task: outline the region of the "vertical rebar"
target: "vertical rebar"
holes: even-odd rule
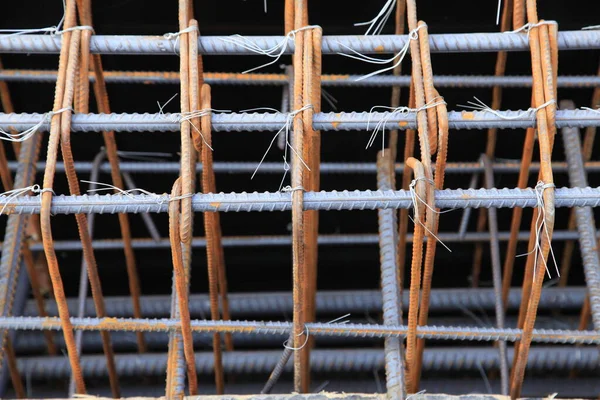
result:
[[[378,210],[379,230],[379,238],[381,273],[381,284],[383,300],[383,319],[384,325],[400,325],[402,321],[401,312],[402,308],[400,290],[401,284],[398,280],[397,267],[397,234],[396,211],[387,209]],[[404,374],[405,370],[403,361],[404,357],[403,347],[400,338],[385,338],[385,362],[387,393],[389,399],[396,400],[401,400],[405,398]],[[392,181],[389,168],[391,155],[389,150],[385,156],[379,151],[377,159],[377,181],[379,190],[390,190],[392,186]]]
[[[490,246],[492,270],[492,276],[495,298],[495,303],[496,325],[498,329],[504,329],[504,309],[502,301],[502,286],[501,263],[498,234],[497,209],[491,206],[487,211],[488,215],[487,219],[490,236]],[[509,375],[507,353],[507,346],[505,341],[497,341],[499,353],[501,381],[501,390],[503,395],[508,395],[509,389]],[[485,184],[486,188],[494,188],[494,179],[492,166],[490,160],[485,153],[480,157],[484,167]]]
[[[18,339],[17,331],[10,331],[7,338],[5,351],[6,353],[6,364],[7,364],[0,375],[0,396],[5,396],[6,388],[9,374],[16,393],[18,393],[22,383],[19,372],[13,347],[13,343],[17,343]],[[23,315],[28,295],[27,289],[29,285],[28,279],[28,275],[21,270],[17,279],[17,283],[15,291],[15,296],[13,306],[11,311],[11,315],[19,316]],[[6,369],[8,369],[8,373],[6,373]]]
[[[79,282],[77,315],[80,319],[85,316],[85,306],[88,290],[88,281],[87,264],[84,256],[82,256],[80,272],[80,278]],[[100,166],[106,155],[106,151],[102,150],[95,156],[92,166],[92,170],[90,174],[90,190],[96,189],[99,175]],[[77,331],[75,335],[76,347],[78,355],[81,356],[82,350],[83,331]],[[88,230],[90,238],[93,238],[93,234],[95,214],[91,213],[87,215],[88,221]],[[75,381],[71,375],[69,386],[69,397],[73,397],[75,393]]]
[[[560,265],[561,270],[560,271],[561,276],[559,282],[559,286],[566,286],[568,281],[570,269],[575,242],[571,240],[566,242],[564,245],[563,253]],[[584,162],[591,160],[597,128],[592,126],[591,126],[586,129],[583,142],[582,155]],[[591,106],[593,108],[600,106],[600,87],[596,87],[593,92]],[[575,210],[571,210],[568,225],[568,229],[572,230],[576,228],[576,221]],[[597,75],[600,76],[600,67],[599,65]]]
[[[23,215],[9,215],[6,227],[4,239],[2,246],[2,253],[0,257],[0,311],[2,316],[10,315],[13,304],[17,281],[21,264],[22,248],[29,216]],[[19,156],[19,162],[15,180],[15,187],[20,188],[31,186],[34,182],[36,170],[36,165],[39,153],[42,136],[42,133],[38,133],[23,143]],[[0,333],[0,368],[4,374],[4,350],[9,331],[3,330]]]
[[[292,201],[292,225],[293,293],[293,329],[292,333],[294,340],[292,345],[294,349],[294,390],[299,393],[308,391],[309,381],[309,373],[306,369],[307,364],[303,361],[307,354],[303,349],[306,344],[307,333],[305,327],[305,311],[303,301],[306,285],[304,236],[305,224],[303,205],[304,201],[303,184],[304,166],[300,158],[304,153],[304,127],[303,114],[300,114],[293,119],[293,136],[292,143],[295,151],[292,157],[291,179]],[[304,41],[310,31],[304,30],[295,34],[295,49],[293,57],[294,73],[294,86],[293,107],[294,111],[299,110],[304,106],[304,83],[307,73],[304,67]],[[307,25],[307,0],[296,0],[294,4],[294,28],[298,29]]]
[[[533,82],[533,90],[537,124],[541,166],[540,173],[540,181],[543,188],[541,194],[542,201],[538,208],[543,220],[542,230],[533,220],[531,236],[536,245],[536,250],[529,255],[523,285],[523,300],[528,306],[520,313],[523,318],[523,333],[521,339],[515,349],[510,394],[513,399],[520,396],[535,322],[545,274],[545,268],[551,248],[551,241],[555,217],[555,202],[553,173],[551,165],[552,152],[556,130],[556,80],[558,64],[557,39],[557,26],[544,24],[538,26],[537,4],[536,0],[527,0],[527,10],[528,20],[533,26],[528,33],[530,46]],[[535,270],[535,265],[540,266]],[[538,235],[541,236],[538,243]]]
[[[190,395],[197,395],[198,390],[197,383],[197,377],[195,363],[195,358],[191,328],[188,298],[189,292],[189,281],[183,261],[182,248],[182,242],[179,235],[180,229],[180,205],[178,201],[173,201],[169,203],[169,235],[171,243],[172,259],[179,310],[179,314],[181,321],[181,329]],[[171,193],[173,197],[181,196],[181,179],[177,178]]]
[[[600,260],[596,244],[595,223],[593,210],[589,207],[575,207],[577,229],[579,233],[579,241],[587,287],[593,323],[595,329],[600,329]],[[568,165],[570,183],[572,187],[587,187],[588,185],[586,174],[584,168],[579,133],[579,129],[575,128],[562,128],[562,134],[566,158]],[[561,101],[561,109],[565,109],[574,108],[574,104],[570,101]]]
[[[140,290],[140,286],[135,255],[132,245],[132,238],[129,220],[126,214],[122,213],[118,215],[121,235],[124,243],[124,251],[128,281],[135,318],[141,318]],[[91,62],[95,78],[93,88],[99,113],[110,114],[111,112],[110,105],[101,58],[99,54],[91,54]],[[108,159],[110,164],[110,168],[112,184],[116,187],[122,189],[124,188],[123,180],[121,174],[117,145],[114,132],[110,131],[106,131],[102,133]],[[78,0],[78,5],[79,19],[83,25],[93,26],[91,6],[91,0]],[[137,335],[138,351],[143,353],[146,349],[143,333],[138,331]],[[83,46],[82,51],[86,50],[88,46]],[[90,36],[86,36],[83,38],[87,41]],[[81,96],[88,96],[85,93]],[[89,33],[89,30],[83,30]]]
[[[477,287],[479,284],[479,279],[483,257],[483,243],[477,243],[475,247],[473,258],[472,287]],[[510,27],[512,12],[512,0],[504,0],[501,22],[501,26],[500,30],[503,32],[509,31]],[[490,160],[494,159],[497,136],[497,128],[489,128],[487,134],[487,143],[485,153]],[[497,54],[494,76],[503,76],[506,69],[507,54],[504,50]],[[499,86],[494,86],[492,93],[492,99],[491,108],[494,110],[500,109],[502,100],[502,88]],[[486,210],[480,209],[478,213],[477,231],[481,232],[485,230],[486,220],[487,215]]]

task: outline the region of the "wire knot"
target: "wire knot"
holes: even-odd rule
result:
[[[387,106],[375,106],[370,109],[367,121],[367,130],[369,130],[371,121],[372,113],[377,109],[390,110],[377,123],[366,145],[365,149],[372,147],[380,130],[382,133],[382,154],[385,155],[385,127],[393,117],[400,115],[407,115],[411,112],[417,113],[421,111],[436,107],[443,104],[447,104],[442,96],[437,96],[426,104],[418,108],[410,108],[406,106],[402,106],[394,108]],[[417,117],[415,114],[415,121]]]
[[[532,29],[543,25],[554,25],[558,26],[558,25],[557,21],[547,21],[543,20],[536,23],[527,23],[515,30],[511,31],[506,31],[502,33],[517,33],[526,32],[529,39],[529,35]]]
[[[183,34],[195,31],[199,31],[199,30],[198,26],[193,25],[177,32],[165,33],[163,36],[165,39],[170,40],[176,39]]]
[[[303,344],[299,347],[293,347],[289,345],[289,343],[290,339],[288,339],[283,343],[283,347],[289,350],[293,350],[294,351],[303,349],[307,344],[309,339],[310,333],[308,329],[308,327],[304,326],[304,328],[302,332],[295,336],[299,337],[306,334],[306,338]]]
[[[339,52],[336,54],[372,64],[387,64],[396,61],[393,65],[373,72],[356,79],[356,81],[361,81],[387,71],[392,70],[401,64],[409,49],[411,41],[418,39],[418,31],[428,25],[422,24],[408,33],[408,39],[400,51],[394,56],[388,59],[381,59],[365,55],[339,42],[337,42],[340,46],[345,48],[354,54],[348,54]]]
[[[40,194],[46,192],[51,192],[55,194],[51,188],[46,188],[42,189],[39,184],[35,184],[30,186],[22,188],[13,189],[0,194],[0,197],[6,197],[6,201],[4,205],[0,211],[0,215],[3,214],[6,208],[10,203],[12,201],[17,198],[30,192],[37,194]],[[40,199],[41,202],[41,196]]]
[[[26,130],[22,132],[16,133],[8,132],[0,128],[0,140],[3,140],[13,142],[23,142],[27,140],[35,134],[45,123],[49,122],[54,115],[59,114],[68,110],[72,111],[72,108],[66,107],[56,111],[52,111],[42,114],[40,121],[36,124]]]
[[[264,49],[244,36],[237,34],[227,38],[222,38],[221,40],[241,47],[253,53],[260,55],[264,55],[273,58],[273,61],[264,64],[250,69],[243,72],[245,74],[268,66],[277,63],[286,51],[289,40],[294,40],[297,33],[301,31],[313,29],[323,29],[317,25],[310,25],[290,31],[280,42],[270,48]]]
[[[478,98],[474,96],[475,102],[469,101],[467,105],[457,105],[460,107],[477,111],[489,112],[501,119],[506,120],[514,120],[522,118],[526,116],[533,118],[535,118],[536,113],[540,110],[545,108],[552,104],[556,104],[556,99],[551,99],[548,101],[537,107],[531,107],[526,110],[522,111],[515,115],[506,115],[497,110],[495,110],[490,107]]]
[[[279,190],[284,193],[291,192],[299,191],[303,191],[304,193],[305,189],[301,186],[291,187],[292,186],[288,185],[284,187]]]
[[[282,191],[284,181],[290,168],[287,160],[288,158],[288,148],[293,152],[308,171],[310,171],[310,167],[305,163],[301,156],[291,144],[289,138],[290,134],[293,130],[293,122],[295,117],[302,112],[309,109],[315,109],[311,103],[301,108],[287,114],[285,123],[273,137],[268,147],[252,175],[251,180],[255,176],[277,138],[282,132],[285,132],[285,142],[283,159],[284,167],[284,173],[280,185],[279,190]]]
[[[540,256],[541,260],[549,278],[552,278],[546,260],[543,256],[541,243],[542,239],[542,233],[545,233],[548,241],[549,251],[551,257],[558,277],[560,277],[560,273],[553,250],[551,243],[551,239],[546,222],[546,216],[545,203],[543,197],[545,189],[555,188],[555,184],[551,182],[546,183],[541,180],[535,186],[534,191],[536,198],[536,207],[538,211],[534,229],[535,241],[533,249],[527,253],[516,255],[519,257],[533,255],[534,259],[533,275],[535,278],[537,267],[538,257]]]

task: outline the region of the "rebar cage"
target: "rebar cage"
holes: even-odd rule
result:
[[[7,215],[0,264],[0,360],[0,397],[64,397],[87,394],[114,397],[250,394],[278,398],[392,398],[477,393],[530,396],[597,397],[600,332],[600,267],[594,211],[600,204],[600,188],[590,186],[587,175],[600,172],[593,141],[600,121],[600,70],[596,71],[600,29],[593,24],[599,5],[543,4],[538,15],[536,0],[506,0],[461,14],[457,5],[411,0],[384,0],[353,5],[301,0],[239,2],[233,11],[224,3],[181,0],[149,10],[134,2],[90,4],[91,0],[46,1],[36,13],[26,11],[37,1],[2,4],[8,15],[31,15],[24,29],[14,29],[15,17],[2,22],[0,49],[5,65],[0,64],[0,145],[1,213]],[[138,22],[155,12],[172,16],[171,33],[141,34],[144,28],[108,23],[114,11]],[[472,31],[447,21],[476,14]],[[38,28],[48,21],[44,7],[61,20],[57,26]],[[497,6],[498,26],[480,20]],[[347,7],[353,16],[331,15],[334,8]],[[367,12],[374,19],[352,27]]]

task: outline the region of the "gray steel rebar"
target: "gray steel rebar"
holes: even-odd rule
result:
[[[45,354],[46,346],[42,332],[32,331],[21,331],[18,336],[19,340],[15,345],[15,350],[19,356],[31,356],[41,354]],[[232,334],[235,349],[278,348],[282,346],[283,339],[276,336],[268,336],[257,334]],[[320,337],[318,343],[320,348],[324,348],[343,345],[356,347],[361,346],[366,347],[382,343],[380,338],[345,337]],[[540,329],[577,329],[579,325],[579,317],[573,315],[557,317],[541,315],[536,319],[536,326]],[[120,352],[133,352],[137,351],[135,332],[112,332],[111,337],[114,350]],[[476,321],[465,312],[465,316],[455,317],[433,317],[429,318],[431,325],[446,326],[472,326]],[[144,335],[147,340],[148,350],[155,352],[166,351],[169,338],[163,333],[150,332]],[[83,348],[85,353],[90,354],[102,352],[102,343],[99,336],[94,332],[84,332],[83,339]],[[194,345],[196,349],[210,349],[212,345],[212,334],[206,333],[194,334]],[[55,342],[59,349],[64,349],[64,338],[57,332],[54,337]],[[507,327],[516,327],[517,323],[516,317],[509,317],[506,322]],[[376,312],[379,310],[370,310]]]
[[[360,349],[316,349],[311,352],[311,371],[318,374],[367,372],[383,369],[385,362],[385,357],[381,349]],[[429,372],[440,372],[477,371],[479,364],[487,370],[499,368],[499,354],[492,348],[472,348],[464,349],[443,347],[425,350],[423,360],[423,370]],[[594,371],[600,361],[599,351],[592,347],[577,348],[561,346],[562,347],[532,347],[528,367],[528,371],[542,371],[546,373],[573,369]],[[223,353],[223,365],[225,373],[235,375],[260,374],[268,374],[279,360],[281,354],[278,350],[240,351]],[[164,352],[157,354],[120,354],[116,356],[117,373],[123,378],[142,376],[162,376],[166,368],[167,356]],[[67,378],[70,373],[68,361],[63,357],[20,357],[18,361],[19,371],[33,380],[55,380]],[[83,373],[86,378],[95,379],[107,377],[106,361],[102,355],[88,355],[81,358]],[[214,360],[211,352],[197,352],[195,357],[197,373],[203,375],[213,374]],[[284,373],[292,372],[292,363],[288,362],[284,367]],[[513,358],[512,347],[509,353],[509,361]]]
[[[30,286],[28,273],[25,270],[25,266],[21,266],[20,270],[18,273],[17,281],[12,308],[12,315],[22,316],[27,303],[27,301]],[[2,361],[3,367],[0,373],[0,397],[5,398],[10,375],[8,367],[8,361],[5,357]],[[11,341],[13,348],[18,344],[20,337],[16,331],[9,331],[7,337]],[[44,340],[44,348],[48,345]],[[25,263],[22,260],[21,263]]]
[[[179,132],[181,114],[124,114],[113,113],[111,114],[73,114],[71,127],[73,132],[97,132],[108,131],[131,132]],[[393,112],[371,112],[314,113],[313,128],[319,131],[369,131],[381,121],[381,128],[390,129],[416,129],[416,112]],[[534,110],[518,111],[449,111],[448,116],[449,128],[455,130],[483,129],[492,128],[512,129],[534,127],[536,123]],[[212,113],[212,130],[219,132],[278,131],[287,123],[288,115],[281,113]],[[600,126],[600,113],[593,110],[579,109],[575,110],[556,110],[556,128],[575,127]],[[23,131],[37,125],[44,120],[39,129],[46,131],[49,127],[48,119],[42,114],[0,114],[0,128]]]
[[[97,331],[158,332],[177,332],[180,328],[180,321],[176,319],[123,319],[122,318],[71,318],[71,322],[75,330]],[[494,341],[503,340],[513,342],[519,341],[522,336],[522,329],[504,329],[473,327],[418,326],[417,338],[436,340],[469,341]],[[292,322],[242,321],[222,321],[192,320],[191,325],[192,332],[244,333],[249,334],[254,333],[287,337],[292,329]],[[371,324],[306,323],[305,327],[314,336],[381,337],[405,337],[408,329],[405,325],[394,326]],[[550,330],[534,329],[532,335],[532,343],[600,344],[600,333],[596,331],[578,330]],[[1,317],[0,328],[12,330],[61,330],[61,320],[56,317]]]
[[[131,195],[117,194],[113,195],[84,195],[80,196],[62,195],[54,196],[51,210],[54,215],[60,214],[93,213],[103,214],[130,213],[167,212],[170,196],[166,194],[158,195]],[[393,209],[408,208],[412,205],[411,194],[408,190],[388,191],[345,191],[304,192],[303,210],[320,210],[324,211]],[[531,188],[495,189],[448,189],[435,191],[435,207],[443,209],[476,208],[495,208],[536,207],[538,203],[535,190]],[[192,198],[192,207],[195,212],[244,212],[259,211],[263,212],[288,211],[292,209],[291,192],[242,193],[195,194]],[[555,193],[555,207],[598,207],[600,203],[600,188],[556,188]],[[41,208],[40,196],[26,196],[20,197],[0,196],[0,208],[6,205],[5,214],[38,214]]]
[[[0,261],[0,316],[11,315],[19,273],[21,265],[22,253],[26,228],[29,217],[22,215],[10,215],[7,222]],[[23,188],[32,185],[35,179],[36,165],[39,153],[42,135],[38,133],[22,144],[19,154],[19,164],[14,183],[14,188]],[[5,329],[0,334],[0,373],[7,377],[4,360],[5,346],[8,333]]]
[[[121,161],[120,166],[122,171],[129,173],[172,174],[179,173],[180,166],[178,162],[161,161],[148,162],[133,162]],[[325,174],[376,174],[376,163],[346,162],[323,162],[320,166],[320,171]],[[213,165],[215,172],[231,174],[251,174],[257,168],[257,162],[215,162]],[[483,169],[480,163],[466,162],[448,162],[446,168],[446,173],[459,174],[464,174],[477,172],[482,173]],[[520,166],[518,161],[511,162],[507,161],[493,162],[493,168],[496,173],[518,173]],[[282,170],[281,162],[263,162],[257,173],[281,174]],[[90,173],[92,166],[92,162],[80,161],[75,163],[76,170],[81,173]],[[600,172],[600,162],[596,161],[585,162],[585,168],[587,172]],[[553,172],[567,172],[567,163],[558,161],[552,164]],[[103,163],[101,167],[101,173],[110,173],[110,163]],[[64,173],[64,163],[57,161],[56,173]],[[16,171],[18,162],[9,160],[8,164],[11,171]],[[530,170],[533,174],[539,171],[539,163],[532,163]],[[396,172],[402,172],[404,168],[404,163],[395,163]],[[44,170],[46,161],[39,161],[37,165],[40,171]],[[200,162],[196,166],[196,173],[202,172],[202,166]]]
[[[532,87],[532,76],[516,76],[438,75],[433,79],[436,88],[491,88],[497,86],[508,88]],[[329,87],[344,86],[361,87],[382,87],[395,86],[406,87],[410,85],[411,77],[407,75],[390,75],[384,74],[373,76],[359,81],[360,75],[347,75],[322,75],[322,86]],[[259,86],[268,85],[287,86],[288,84],[285,74],[265,74],[259,73],[238,77],[233,74],[215,72],[203,74],[205,82],[212,85],[242,85]],[[179,72],[131,71],[104,71],[104,78],[107,83],[116,83],[125,84],[132,83],[149,84],[180,84]],[[55,82],[57,74],[55,70],[26,70],[4,69],[0,71],[0,81],[13,82]],[[557,82],[558,87],[571,88],[592,88],[600,86],[600,77],[592,75],[587,76],[578,75],[574,76],[558,76]],[[95,76],[90,73],[90,82],[95,82]]]
[[[270,394],[271,392],[283,373],[284,369],[292,355],[292,347],[288,346],[285,346],[277,362],[273,368],[265,384],[259,393],[264,394]],[[286,71],[283,89],[282,90],[282,98],[280,110],[283,113],[288,113],[292,104],[291,93],[294,92],[293,87],[294,81],[293,66],[286,66],[285,72]],[[287,139],[285,135],[279,135],[277,142],[277,145],[280,150],[284,150]],[[293,333],[287,338],[287,343],[293,343]],[[290,244],[292,243],[292,239],[290,236]]]
[[[598,252],[597,239],[595,233],[595,223],[593,210],[589,207],[576,207],[575,211],[577,227],[579,234],[579,239],[580,249],[591,308],[593,322],[595,329],[600,329],[600,259]],[[569,168],[569,174],[570,182],[573,187],[583,187],[587,186],[587,179],[584,168],[579,135],[579,130],[575,128],[564,128],[562,132],[565,154]],[[561,101],[561,107],[570,105]]]
[[[498,236],[498,231],[497,210],[493,207],[488,208],[488,225],[490,236],[490,246],[493,286],[495,298],[495,307],[496,327],[502,330],[505,326],[504,309],[502,301],[502,278],[500,252]],[[509,391],[509,372],[507,354],[507,346],[505,341],[498,341],[498,347],[500,363],[501,385],[502,395],[508,395]],[[489,158],[483,153],[481,159],[484,169],[484,179],[486,188],[490,188],[495,187],[493,171]]]
[[[285,235],[268,235],[266,236],[232,236],[223,238],[223,247],[272,246],[289,246],[292,242],[291,236]],[[318,244],[328,246],[351,245],[370,245],[379,243],[377,234],[324,234],[318,236]],[[463,243],[486,242],[490,240],[489,232],[468,232],[461,237],[460,233],[442,232],[437,235],[441,241],[451,243]],[[132,248],[137,249],[170,249],[169,239],[161,239],[157,241],[149,238],[141,238],[132,240]],[[123,250],[123,242],[119,239],[99,239],[93,241],[94,250],[98,251]],[[72,240],[55,241],[54,246],[57,251],[81,251],[80,241]],[[559,231],[554,232],[553,241],[575,240],[580,236],[577,231]],[[191,240],[194,248],[206,248],[206,241],[204,237],[196,237]],[[498,236],[500,241],[509,241],[510,232],[499,232]],[[518,233],[518,240],[528,240],[530,232],[523,231]],[[29,248],[33,251],[41,251],[44,247],[39,243],[32,243]],[[413,242],[413,234],[407,234],[407,242]],[[600,231],[596,231],[596,236],[600,238]]]
[[[483,33],[437,34],[429,36],[430,52],[450,53],[455,52],[529,51],[528,34],[523,33]],[[178,55],[178,47],[174,37],[171,41],[163,36],[93,35],[90,41],[90,52],[98,54],[119,55]],[[252,51],[238,44],[243,42],[259,49],[266,51],[282,44],[287,44],[283,54],[293,54],[295,46],[292,38],[281,36],[249,36],[242,39],[234,36],[199,36],[198,41],[199,53],[203,55],[257,55],[256,51]],[[409,35],[378,35],[372,36],[348,35],[346,36],[322,36],[322,54],[348,53],[352,50],[364,54],[398,53],[405,47]],[[0,35],[0,53],[53,54],[59,53],[61,44],[61,35]],[[581,31],[561,31],[558,35],[558,50],[587,50],[600,48],[600,32],[592,30]]]
[[[280,354],[278,359],[276,363],[273,367],[268,379],[261,391],[260,394],[270,394],[273,388],[283,373],[290,359],[293,352],[292,347],[284,346],[284,350]],[[291,334],[286,341],[288,343],[293,343],[293,336]],[[310,359],[312,369],[312,358],[311,361]]]
[[[379,312],[383,306],[381,292],[369,290],[359,290],[355,291],[319,291],[316,296],[316,306],[320,315],[343,315],[347,313],[360,313]],[[230,293],[230,306],[232,315],[239,318],[260,317],[267,315],[280,316],[289,315],[292,305],[290,292],[262,292],[260,293]],[[464,310],[493,310],[495,302],[493,289],[460,289],[432,289],[429,308],[434,312],[454,312]],[[539,309],[563,311],[579,309],[583,303],[586,293],[585,287],[554,288],[544,288],[540,301]],[[142,296],[142,313],[149,318],[163,318],[170,315],[170,296],[162,295]],[[111,296],[106,298],[106,315],[123,318],[131,318],[133,314],[130,298],[126,296]],[[192,294],[189,299],[190,312],[194,318],[204,319],[210,312],[208,295]],[[514,288],[509,292],[508,305],[509,309],[518,309],[521,299],[520,289]],[[33,301],[28,301],[24,316],[38,316],[37,309]],[[89,297],[86,302],[86,316],[95,316],[95,311],[92,301]],[[47,310],[50,315],[58,315],[55,301],[47,301]],[[77,311],[77,300],[71,297],[67,302],[71,314]],[[408,293],[403,293],[402,301],[403,307],[406,311],[408,302]]]
[[[383,325],[402,325],[402,307],[401,284],[399,280],[397,261],[397,255],[398,231],[395,210],[387,209],[379,209],[378,215],[380,259],[381,287],[383,306]],[[386,384],[388,400],[403,400],[406,395],[404,357],[403,345],[398,337],[387,337],[384,343]],[[391,190],[392,184],[389,165],[390,159],[385,157],[381,151],[377,156],[377,186],[379,190]]]

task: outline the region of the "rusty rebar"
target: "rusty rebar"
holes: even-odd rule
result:
[[[538,140],[540,149],[541,169],[540,178],[544,185],[542,191],[543,202],[538,212],[542,213],[543,227],[541,234],[541,244],[537,244],[538,228],[537,223],[533,222],[532,234],[540,251],[535,251],[528,256],[527,268],[530,264],[537,265],[537,270],[532,269],[531,279],[526,269],[523,286],[525,298],[528,290],[530,293],[523,323],[523,337],[519,344],[513,367],[510,395],[513,399],[519,397],[524,377],[526,363],[531,342],[531,334],[535,322],[543,281],[551,247],[550,241],[554,225],[554,185],[551,164],[551,156],[556,128],[555,122],[556,100],[556,88],[554,84],[556,80],[557,62],[557,49],[556,40],[557,30],[556,25],[543,25],[532,27],[529,33],[532,63],[532,73],[534,81],[534,98],[537,109]],[[527,10],[528,22],[532,24],[538,24],[537,7],[536,0],[527,0]],[[545,103],[549,104],[542,108]],[[530,285],[531,289],[527,290]]]
[[[86,391],[75,343],[72,326],[66,304],[66,298],[57,258],[53,245],[53,240],[51,226],[51,214],[52,192],[54,180],[54,174],[62,125],[63,113],[56,113],[64,107],[64,99],[66,91],[66,83],[73,82],[78,57],[80,32],[74,31],[73,33],[67,32],[61,36],[62,45],[59,60],[59,76],[56,85],[51,127],[47,153],[47,163],[44,175],[43,187],[44,191],[41,196],[41,210],[40,219],[43,244],[55,297],[58,307],[69,359],[76,384],[76,392],[82,394]],[[68,0],[66,4],[65,21],[64,26],[67,28],[75,26],[75,0]],[[72,99],[65,106],[71,108]],[[66,109],[65,113],[70,115],[71,111]]]
[[[304,167],[299,157],[304,154],[304,141],[305,127],[301,113],[292,120],[293,130],[292,143],[296,153],[292,155],[291,180],[292,196],[292,228],[293,296],[294,300],[293,315],[292,346],[294,350],[294,389],[298,392],[308,392],[309,377],[306,368],[307,364],[303,359],[308,355],[303,351],[308,337],[305,326],[305,310],[302,302],[305,292],[306,283],[305,266],[306,260],[304,242],[305,221],[303,209],[304,194],[302,188],[303,183]],[[293,55],[294,75],[293,109],[300,110],[305,104],[303,82],[309,72],[305,72],[304,56],[304,41],[308,31],[299,31],[295,36],[295,50]],[[294,3],[294,30],[307,25],[304,20],[304,16],[307,5],[305,0],[301,0]]]
[[[227,298],[227,288],[226,284],[224,256],[221,238],[219,213],[203,213],[207,243],[207,252],[209,293],[211,304],[211,319],[220,320],[219,303],[219,288],[221,289],[224,321],[229,319],[229,310]],[[204,167],[202,177],[202,187],[204,193],[216,193],[216,187],[214,173],[212,169],[212,160],[210,116],[210,114],[201,118],[201,124],[204,141],[201,151],[201,158]],[[224,386],[223,373],[221,367],[221,344],[220,335],[215,334],[213,338],[213,350],[215,354],[215,377],[217,389]],[[211,105],[210,85],[204,84],[201,91],[202,109],[210,109]]]
[[[189,285],[183,261],[182,250],[182,243],[179,235],[180,229],[180,206],[178,201],[171,201],[169,207],[169,235],[171,242],[171,247],[175,280],[179,309],[179,313],[182,326],[181,332],[183,340],[183,345],[185,357],[190,395],[196,395],[198,391],[197,375],[195,365],[193,342],[190,323],[190,315],[188,299]],[[181,185],[179,177],[174,184],[171,192],[173,196],[181,196]]]
[[[131,243],[132,237],[128,216],[122,213],[118,215],[120,229],[124,244],[124,250],[129,287],[136,318],[142,318],[141,307],[139,299],[141,294],[135,256]],[[111,111],[101,58],[99,54],[90,54],[89,43],[92,37],[89,30],[84,30],[85,34],[84,40],[85,44],[82,48],[84,59],[91,57],[91,64],[95,78],[93,86],[98,112],[110,115]],[[107,157],[109,161],[112,184],[119,189],[124,189],[123,180],[120,169],[117,144],[113,130],[102,131]],[[84,25],[93,26],[91,7],[91,0],[78,0],[78,6],[79,18]],[[144,353],[145,349],[143,334],[139,333],[137,337],[139,351]],[[81,85],[86,87],[80,98],[89,97],[87,85]],[[84,73],[83,64],[79,74]]]

